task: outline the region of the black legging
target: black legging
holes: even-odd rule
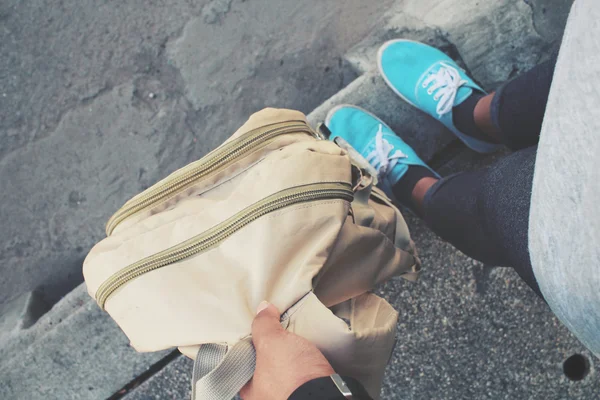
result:
[[[471,257],[491,265],[513,267],[538,295],[542,296],[533,273],[528,247],[528,235],[530,204],[537,145],[556,61],[554,56],[550,61],[541,64],[517,78],[503,85],[496,93],[491,106],[492,118],[502,137],[502,142],[515,152],[490,166],[477,171],[460,173],[441,179],[427,192],[424,203],[424,219],[435,233]]]

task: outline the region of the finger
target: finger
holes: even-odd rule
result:
[[[265,341],[267,341],[275,335],[285,333],[280,323],[280,314],[276,307],[268,303],[264,302],[259,305],[258,313],[253,322],[252,327],[252,333],[254,345],[258,349],[262,347]]]
[[[253,379],[252,379],[240,390],[239,394],[242,399],[243,400],[251,400],[252,398],[251,396],[253,392]]]

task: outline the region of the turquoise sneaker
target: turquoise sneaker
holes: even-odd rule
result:
[[[426,168],[439,178],[438,174],[422,161],[412,148],[393,132],[391,128],[374,115],[363,109],[352,105],[340,105],[330,110],[326,118],[325,124],[331,132],[329,139],[333,141],[337,137],[343,138],[373,166],[377,172],[380,187],[390,198],[394,199],[392,188],[406,173],[411,165],[421,166]]]
[[[461,132],[454,126],[452,114],[453,108],[463,102],[475,91],[485,94],[484,90],[480,87],[448,56],[439,50],[423,43],[407,40],[399,39],[386,42],[380,49],[378,55],[378,63],[379,69],[385,81],[394,92],[407,102],[439,120],[470,148],[481,153],[489,153],[500,149],[500,145],[483,141],[472,137]]]

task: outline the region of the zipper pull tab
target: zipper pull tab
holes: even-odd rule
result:
[[[331,133],[331,132],[325,124],[321,122],[322,123],[319,123],[317,127],[317,131],[315,133],[317,139],[322,140],[326,140],[330,137]]]

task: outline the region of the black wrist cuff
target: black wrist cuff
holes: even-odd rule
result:
[[[304,384],[294,391],[288,400],[350,400],[343,395],[333,381],[331,377],[327,376],[327,377],[316,378]],[[353,378],[349,377],[341,377],[352,393],[352,400],[372,400],[372,399],[360,383]]]

